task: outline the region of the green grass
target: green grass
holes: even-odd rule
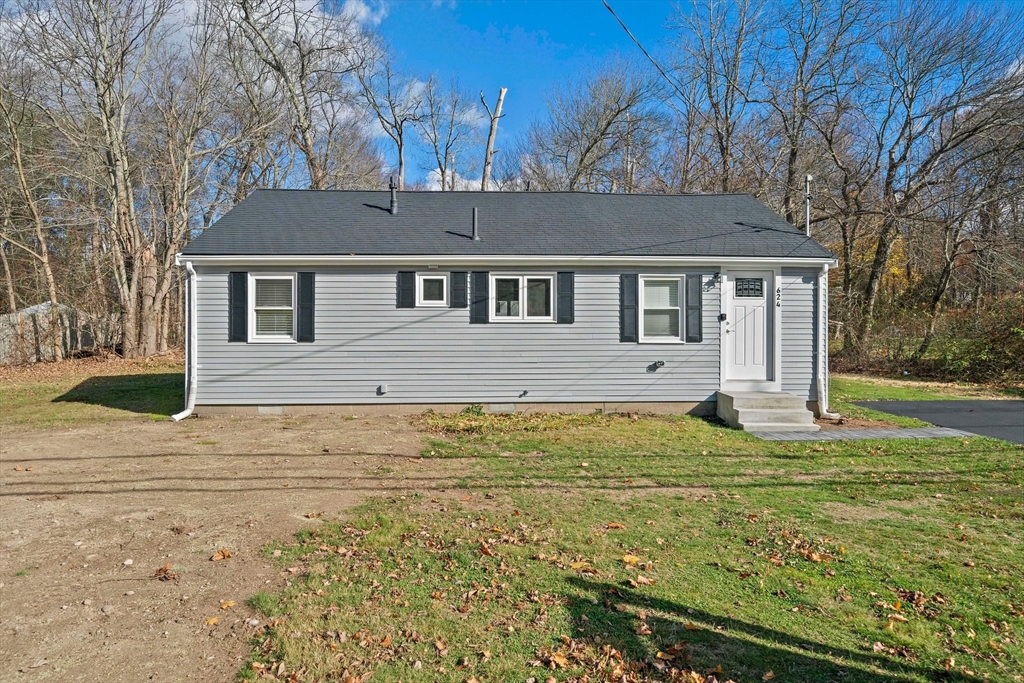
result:
[[[893,380],[874,378],[856,378],[849,376],[833,376],[830,382],[830,410],[849,418],[877,420],[903,427],[915,427],[928,426],[926,422],[913,418],[897,416],[853,404],[858,401],[873,401],[902,400],[906,401],[943,400],[1013,397],[1020,395],[1020,389],[1016,387],[992,388],[974,384],[937,383],[911,379]]]
[[[165,360],[143,362],[117,361],[84,363],[76,361],[59,364],[41,364],[33,368],[9,370],[0,381],[0,428],[26,428],[39,429],[82,425],[141,416],[150,419],[166,419],[184,406],[183,370],[177,362]]]
[[[300,670],[299,680],[339,680],[371,673],[374,681],[628,680],[695,680],[720,666],[719,681],[762,681],[769,670],[777,681],[854,681],[1007,680],[1024,669],[1020,637],[1024,624],[1022,447],[984,438],[827,443],[771,443],[694,418],[465,414],[423,416],[421,426],[436,434],[424,454],[459,459],[460,484],[439,492],[372,499],[344,523],[328,524],[266,549],[292,581],[281,593],[262,593],[250,603],[269,619],[241,676],[252,680],[271,668],[280,679]]]

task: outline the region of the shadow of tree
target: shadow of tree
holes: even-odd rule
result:
[[[935,668],[924,662],[895,660],[868,650],[850,650],[814,642],[788,633],[731,617],[711,614],[703,610],[637,592],[628,586],[571,577],[566,581],[574,590],[567,591],[567,605],[574,627],[576,640],[588,642],[598,648],[608,645],[620,651],[626,662],[642,663],[651,680],[692,680],[684,676],[676,679],[657,671],[657,652],[672,653],[673,644],[685,643],[685,647],[666,667],[679,667],[707,675],[721,665],[721,673],[714,674],[718,681],[761,681],[770,670],[777,681],[868,683],[922,680],[967,682],[982,680],[958,672]],[[714,629],[685,627],[692,622],[715,625]],[[647,613],[641,623],[640,613]]]
[[[169,416],[180,410],[184,404],[184,373],[151,373],[145,374],[103,376],[89,377],[65,393],[53,399],[54,403],[79,403],[95,405],[138,413]]]

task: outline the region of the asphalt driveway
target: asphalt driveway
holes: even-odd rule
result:
[[[979,435],[994,437],[1017,443],[1024,444],[1024,400],[993,400],[903,401],[890,400],[886,401],[857,401],[857,405],[899,416],[916,418],[939,426],[957,429]]]

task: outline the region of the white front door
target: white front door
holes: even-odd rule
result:
[[[770,370],[772,351],[770,344],[772,337],[772,309],[769,300],[773,287],[773,271],[743,272],[729,271],[727,281],[725,335],[725,368],[727,381],[767,381],[771,378]]]

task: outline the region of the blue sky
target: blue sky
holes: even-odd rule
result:
[[[475,94],[482,89],[492,104],[500,86],[508,87],[504,115],[499,130],[499,138],[515,136],[544,111],[545,101],[552,88],[616,52],[637,57],[639,52],[600,0],[388,0],[386,18],[375,28],[392,46],[402,71],[421,78],[437,73],[443,83],[455,76],[463,88]],[[653,51],[669,36],[664,25],[675,3],[671,0],[610,0],[614,10],[647,49]],[[409,180],[422,179],[420,169],[410,168]]]

